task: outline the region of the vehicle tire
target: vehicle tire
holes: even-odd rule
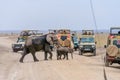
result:
[[[80,49],[79,51],[79,55],[83,55],[83,53]]]
[[[77,47],[73,48],[76,50],[74,51],[77,51]]]
[[[17,50],[13,49],[13,52],[17,52]]]
[[[94,56],[96,56],[96,50],[94,50],[93,53]]]

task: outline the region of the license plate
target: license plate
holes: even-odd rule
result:
[[[86,49],[84,50],[89,51],[91,49]]]
[[[14,47],[17,48],[21,48],[19,47]]]

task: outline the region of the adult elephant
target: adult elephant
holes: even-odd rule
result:
[[[48,52],[50,55],[50,57],[48,58],[52,59],[52,56],[51,47],[53,47],[53,45],[58,43],[58,39],[57,39],[56,35],[51,33],[52,34],[48,34],[40,36],[29,36],[26,40],[25,45],[22,56],[19,61],[22,62],[23,62],[24,57],[29,53],[31,53],[35,62],[38,61],[40,61],[36,58],[35,53],[38,51],[43,50],[45,55],[44,56],[45,58],[43,59],[48,60],[47,58]]]

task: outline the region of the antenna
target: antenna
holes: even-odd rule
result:
[[[92,0],[90,0],[91,11],[92,13],[94,24],[96,28],[96,32],[98,32],[98,29],[97,31],[98,27],[97,26],[96,19],[93,6]]]

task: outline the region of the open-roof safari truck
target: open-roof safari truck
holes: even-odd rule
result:
[[[12,45],[13,52],[15,52],[22,51],[24,48],[25,41],[28,36],[35,35],[33,36],[42,35],[44,34],[42,33],[37,30],[24,30],[22,31],[21,31],[20,35],[15,43],[13,44]]]
[[[82,55],[87,52],[89,52],[93,53],[94,56],[96,56],[96,44],[94,32],[93,30],[82,30],[82,34],[80,38],[79,47],[79,54]]]
[[[15,52],[22,51],[24,47],[25,41],[25,39],[21,37],[18,37],[17,41],[13,44],[12,43],[12,48],[13,52]]]
[[[71,36],[71,31],[68,29],[61,29],[57,31],[57,36],[61,46],[68,47],[70,47],[71,49],[72,45]]]
[[[57,34],[58,30],[56,29],[50,29],[48,30],[50,34],[51,33]]]
[[[106,54],[104,59],[105,63],[105,66],[109,67],[107,66],[114,64],[112,63],[116,63],[120,64],[120,27],[113,27],[111,28],[110,29],[110,33],[107,40],[107,45],[103,46],[106,48]]]
[[[79,41],[78,36],[76,31],[71,31],[71,35],[74,46],[75,52],[79,47]]]
[[[38,30],[23,30],[22,32],[21,30],[20,37],[27,38],[29,36],[34,35],[32,36],[36,35],[35,36],[39,35],[43,35],[43,33],[42,33]]]

